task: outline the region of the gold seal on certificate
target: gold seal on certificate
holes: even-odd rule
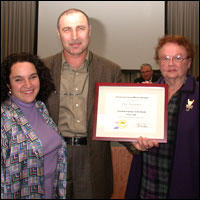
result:
[[[167,142],[167,84],[149,84],[111,83],[97,83],[96,87],[95,106],[94,114],[93,135],[93,140],[121,141],[135,141],[139,136],[145,137],[156,140],[163,143]]]

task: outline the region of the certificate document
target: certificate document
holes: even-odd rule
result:
[[[131,83],[133,84],[125,83],[97,83],[96,87],[95,106],[94,114],[93,135],[93,140],[123,141],[134,141],[140,136],[156,140],[160,142],[167,143],[167,115],[168,117],[167,106],[168,102],[167,95],[167,84],[139,84]]]

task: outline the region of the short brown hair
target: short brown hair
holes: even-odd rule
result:
[[[59,26],[60,18],[64,15],[68,15],[68,14],[80,12],[81,13],[87,18],[88,24],[89,25],[90,24],[89,19],[89,18],[86,13],[81,10],[73,8],[66,10],[62,12],[58,18],[57,23],[57,28],[59,31]]]
[[[192,46],[188,39],[186,37],[178,35],[168,35],[164,36],[165,37],[159,39],[158,44],[155,50],[155,56],[154,58],[157,62],[159,59],[158,53],[161,48],[167,43],[175,43],[179,45],[179,46],[183,46],[186,49],[188,57],[191,58],[192,61],[194,56],[194,51]]]

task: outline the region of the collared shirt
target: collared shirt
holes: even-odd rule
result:
[[[143,168],[142,183],[140,193],[140,197],[146,199],[166,199],[167,197],[171,167],[172,165],[172,160],[175,146],[176,130],[176,120],[178,112],[178,103],[179,89],[173,96],[168,103],[168,139],[167,143],[161,143],[159,144],[159,148],[154,148],[150,150],[147,152],[143,152]]]
[[[66,62],[63,53],[62,60],[61,78],[60,89],[60,99],[59,118],[58,127],[64,137],[70,137],[77,136],[81,137],[83,136],[87,136],[87,104],[88,84],[89,76],[88,67],[89,63],[88,61],[89,56],[89,52],[88,52],[85,60],[82,66],[76,70],[72,67]]]

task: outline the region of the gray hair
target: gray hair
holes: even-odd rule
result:
[[[151,69],[152,71],[152,66],[150,64],[146,63],[145,63],[141,65],[140,70],[145,66],[149,66]]]

